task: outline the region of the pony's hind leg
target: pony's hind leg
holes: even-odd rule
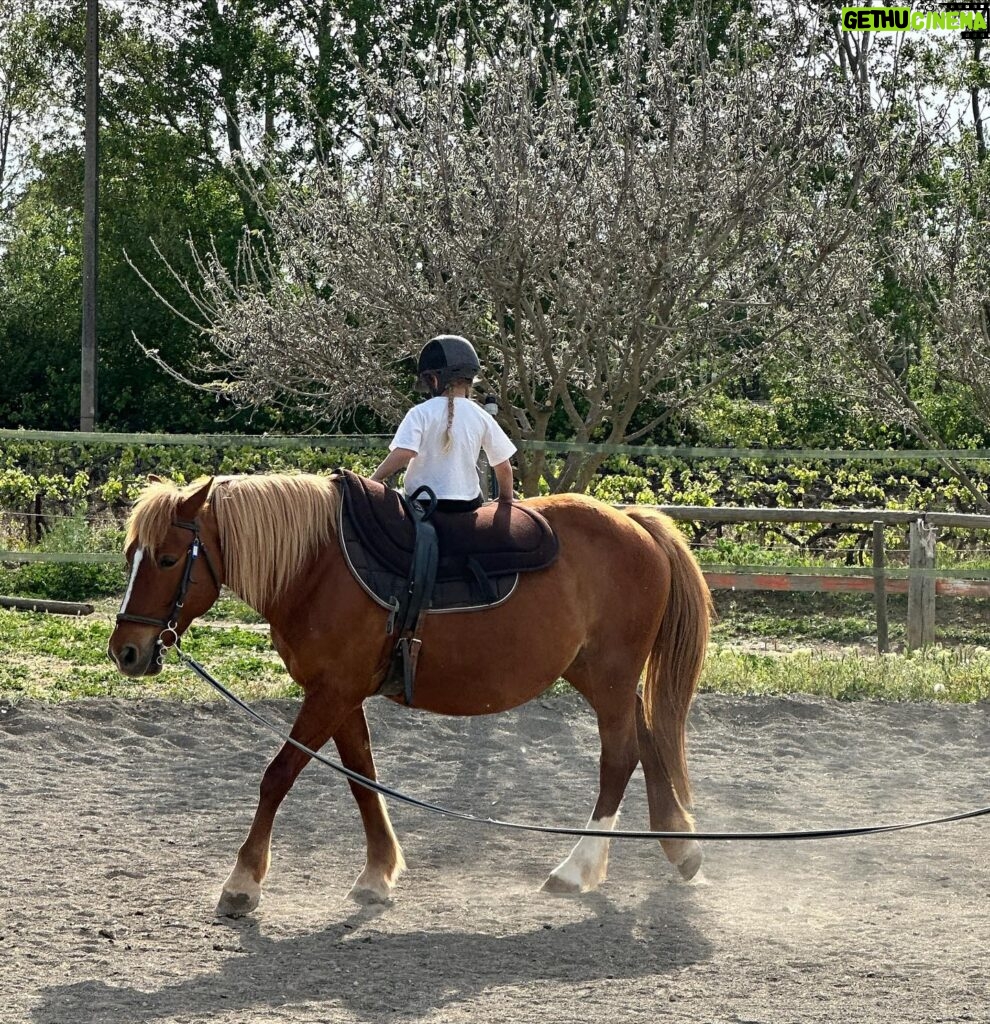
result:
[[[693,832],[693,819],[679,800],[669,774],[658,751],[655,740],[647,727],[641,699],[637,696],[636,719],[639,747],[646,785],[651,831]],[[668,860],[677,867],[680,874],[686,880],[693,878],[702,866],[703,858],[701,845],[696,840],[687,839],[683,840],[661,840],[660,844]]]
[[[601,746],[599,795],[587,828],[598,831],[612,831],[616,824],[623,795],[639,759],[634,706],[627,700],[618,708],[598,709],[598,724]],[[597,888],[606,878],[610,840],[606,837],[582,837],[564,861],[553,870],[543,886],[544,891],[559,894],[577,894]]]
[[[362,785],[350,782],[351,790],[361,814],[367,841],[367,858],[365,866],[348,894],[351,899],[363,904],[386,902],[399,876],[405,868],[403,855],[392,828],[382,796]],[[376,778],[368,728],[363,707],[357,707],[344,721],[333,737],[343,764],[348,768],[372,780]]]
[[[224,883],[217,909],[218,916],[240,917],[253,911],[260,902],[262,884],[270,866],[270,847],[272,830],[277,810],[310,757],[291,744],[286,742],[269,764],[262,777],[259,801],[249,833],[241,847],[234,868]],[[329,739],[339,724],[339,712],[330,709],[326,703],[308,695],[304,700],[290,734],[294,740],[315,751]]]

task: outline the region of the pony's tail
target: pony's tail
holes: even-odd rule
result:
[[[708,643],[713,610],[710,591],[684,537],[668,517],[652,510],[628,509],[629,516],[650,534],[670,564],[670,594],[647,664],[643,695],[645,723],[681,806],[686,809],[691,803],[691,788],[686,757],[686,728],[688,714],[701,673]]]

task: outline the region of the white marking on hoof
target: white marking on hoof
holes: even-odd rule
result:
[[[579,885],[561,878],[552,873],[543,884],[541,891],[554,895],[560,895],[564,896],[579,895],[582,891]]]
[[[248,871],[236,866],[224,884],[222,893],[216,911],[217,916],[236,917],[244,916],[258,907],[261,899],[261,884],[254,879]]]
[[[697,875],[702,866],[704,858],[701,845],[696,841],[689,841],[685,843],[686,851],[684,855],[677,863],[677,868],[683,879],[689,881]]]
[[[551,873],[543,887],[543,891],[558,894],[575,894],[589,891],[600,885],[606,878],[610,839],[603,837],[582,837],[565,860]],[[591,818],[586,828],[612,832],[618,819],[618,814],[598,820]]]

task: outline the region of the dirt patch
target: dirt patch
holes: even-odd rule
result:
[[[278,742],[227,706],[95,701],[59,706],[0,706],[0,1019],[6,1024],[405,1022],[669,1021],[680,1022],[987,1021],[987,820],[872,838],[781,844],[708,843],[704,880],[683,884],[652,842],[615,842],[608,882],[596,893],[568,900],[539,893],[540,883],[570,847],[568,840],[500,832],[439,819],[394,803],[389,807],[410,867],[387,909],[360,909],[344,898],[363,861],[363,835],[347,788],[331,771],[311,765],[297,783],[277,822],[274,863],[261,908],[251,919],[216,923],[212,908],[253,812],[259,775]],[[704,696],[695,704],[691,733],[698,827],[712,829],[796,828],[910,819],[987,804],[990,706],[843,704],[811,698],[775,699]],[[404,711],[379,701],[368,706],[380,769],[386,782],[461,809],[536,822],[584,824],[594,800],[598,745],[592,718],[577,698],[565,695],[489,719],[453,720]],[[642,780],[634,777],[622,816],[625,826],[647,826]],[[278,701],[265,709],[287,721],[294,705]]]

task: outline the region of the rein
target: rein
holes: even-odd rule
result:
[[[882,834],[967,820],[990,815],[990,806],[923,820],[890,824],[810,830],[760,832],[692,832],[619,830],[613,831],[529,824],[484,817],[443,807],[405,794],[364,776],[320,754],[286,734],[281,728],[262,715],[217,680],[201,665],[182,650],[176,634],[174,642],[164,643],[165,631],[159,641],[162,646],[162,659],[170,648],[174,648],[181,661],[215,690],[284,742],[355,783],[367,789],[409,805],[454,819],[503,829],[536,833],[583,837],[659,840],[770,841],[831,839]]]

